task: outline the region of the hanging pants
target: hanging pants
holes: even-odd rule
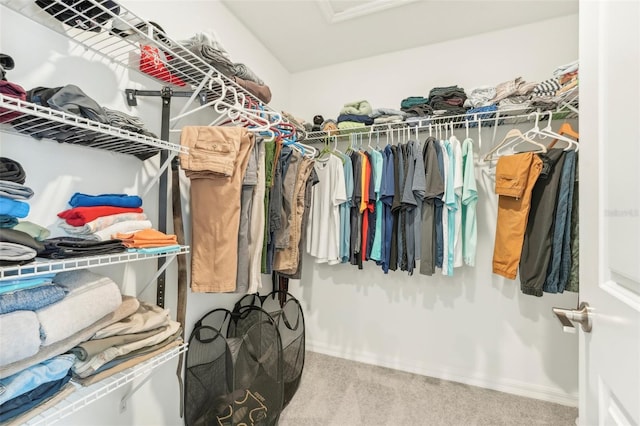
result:
[[[496,167],[496,182],[495,191],[499,196],[496,233],[495,238],[493,258],[493,273],[503,276],[509,279],[515,279],[521,255],[528,216],[530,210],[532,189],[542,169],[542,162],[534,153],[525,153],[500,157]]]
[[[192,243],[191,287],[194,292],[233,292],[236,288],[238,253],[238,240],[240,217],[242,181],[255,140],[255,136],[245,128],[237,127],[220,127],[188,126],[183,128],[181,136],[181,145],[189,147],[189,154],[180,154],[180,164],[191,181],[190,195],[191,199]]]

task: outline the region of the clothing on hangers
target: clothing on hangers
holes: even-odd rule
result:
[[[509,279],[515,279],[520,261],[525,232],[527,225],[531,203],[531,196],[532,190],[542,170],[542,161],[537,155],[530,152],[499,157],[496,167],[496,173],[495,192],[499,195],[497,221],[493,257],[493,272]]]
[[[476,208],[478,197],[475,175],[475,170],[473,154],[473,144],[471,138],[466,138],[462,145],[463,171],[463,185],[461,202],[462,222],[462,253],[464,263],[469,266],[475,266],[476,251],[477,243],[477,227]]]

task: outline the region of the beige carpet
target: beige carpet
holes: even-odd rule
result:
[[[392,426],[453,425],[536,425],[573,426],[578,413],[576,408],[517,396],[505,393],[350,361],[315,353],[307,352],[301,385],[293,399],[281,415],[279,426],[334,426],[387,425]]]

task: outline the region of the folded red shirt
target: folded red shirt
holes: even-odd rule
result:
[[[128,208],[109,206],[93,206],[91,207],[78,207],[66,210],[58,214],[58,217],[64,219],[69,225],[76,226],[81,226],[96,219],[96,218],[106,216],[123,213],[143,213],[143,208]]]

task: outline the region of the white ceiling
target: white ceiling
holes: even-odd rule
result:
[[[482,33],[522,25],[578,12],[578,0],[367,0],[350,1],[342,0],[221,0],[229,9],[271,52],[290,72],[297,72],[415,47],[471,36]]]

